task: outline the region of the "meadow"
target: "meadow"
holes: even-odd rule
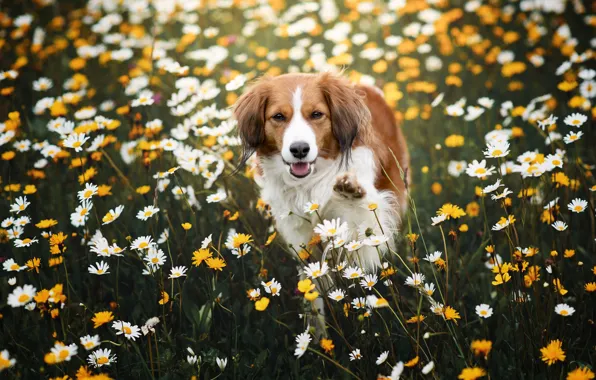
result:
[[[0,4],[0,377],[8,379],[421,379],[594,379],[596,270],[595,167],[596,71],[594,61],[596,16],[593,2],[577,0],[426,0],[292,2],[281,0],[92,0],[86,1],[16,0]],[[379,86],[407,136],[411,157],[408,211],[397,234],[373,236],[365,232],[354,242],[321,227],[301,247],[288,247],[276,231],[268,206],[260,197],[251,166],[236,167],[242,152],[231,107],[250,83],[264,74],[341,71],[354,82]],[[382,244],[389,238],[397,241],[375,273],[338,259],[345,252]],[[309,323],[316,298],[326,301],[327,337],[319,340]],[[333,250],[327,262],[316,261],[316,250]],[[298,217],[317,212],[317,204],[307,204]],[[361,212],[376,212],[374,203]]]

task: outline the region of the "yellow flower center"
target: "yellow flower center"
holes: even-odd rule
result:
[[[334,234],[336,233],[336,229],[334,228],[332,228],[328,230],[329,235],[330,234]]]
[[[497,149],[498,150],[494,150],[492,155],[495,156],[502,155],[503,153],[502,151]]]
[[[576,119],[575,119],[570,122],[574,125],[576,125],[580,124],[580,120]]]
[[[560,315],[565,316],[569,315],[568,314],[568,311],[566,310],[561,310],[560,313]]]
[[[22,294],[18,297],[18,301],[21,303],[24,303],[28,301],[30,298],[30,296],[26,294]]]
[[[485,316],[487,315],[487,311],[485,310],[481,310],[480,313],[480,315]]]
[[[583,210],[583,207],[579,205],[576,205],[574,208],[575,211],[579,211],[578,212]]]
[[[151,262],[155,264],[159,262],[159,259],[156,257],[155,257],[151,259]]]
[[[552,164],[556,166],[556,165],[560,165],[561,163],[561,161],[559,160],[554,160],[553,159]]]
[[[87,208],[83,208],[80,212],[80,216],[84,216],[86,215],[88,211]]]
[[[77,141],[73,143],[73,147],[77,148],[81,146],[81,142],[79,141]]]
[[[86,190],[83,195],[84,198],[88,198],[92,196],[93,192],[92,190]]]
[[[69,355],[69,351],[66,349],[62,349],[59,354],[60,359],[65,360]]]
[[[30,238],[25,238],[27,239],[23,239],[22,242],[24,244],[28,244],[32,241],[31,240]]]
[[[484,168],[478,168],[475,170],[475,174],[484,174],[486,173],[486,169]]]
[[[15,270],[17,270],[21,267],[18,264],[14,263],[10,266],[10,269],[14,271]]]
[[[316,270],[312,272],[312,277],[317,277],[321,275],[321,271],[320,270]]]
[[[91,341],[84,343],[84,347],[88,349],[93,347],[94,345],[95,344]]]
[[[146,242],[142,242],[139,244],[139,248],[143,249],[148,247],[148,243]]]
[[[122,329],[124,333],[128,335],[132,333],[132,331],[128,326],[124,326]]]
[[[97,364],[104,365],[102,364],[107,364],[109,360],[108,357],[104,356],[97,358]]]

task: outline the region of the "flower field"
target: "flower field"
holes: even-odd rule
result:
[[[0,4],[0,373],[2,379],[376,379],[594,379],[596,359],[596,179],[596,130],[595,4],[579,0],[422,0],[293,2],[281,0],[92,0],[87,1],[15,0]],[[251,82],[264,74],[340,71],[354,82],[379,86],[400,122],[411,152],[408,211],[395,234],[372,235],[372,226],[362,226],[357,240],[344,238],[351,232],[341,220],[321,221],[301,247],[285,245],[267,204],[260,198],[251,164],[238,168],[242,152],[231,107]],[[372,272],[344,259],[347,252],[389,246],[381,267]],[[302,210],[287,213],[286,218],[316,217],[319,206],[313,198]],[[325,329],[314,326],[316,299],[325,302]],[[361,212],[376,213],[375,203]]]

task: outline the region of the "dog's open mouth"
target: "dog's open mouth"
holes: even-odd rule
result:
[[[312,163],[306,162],[295,162],[297,163],[293,163],[289,164],[289,171],[294,177],[299,178],[303,178],[307,176],[311,173],[313,165]]]

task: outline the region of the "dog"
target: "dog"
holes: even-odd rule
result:
[[[236,102],[234,112],[243,149],[241,163],[245,163],[256,152],[255,180],[261,189],[261,198],[269,204],[278,230],[287,243],[294,247],[302,247],[311,240],[314,228],[324,220],[338,219],[349,224],[350,231],[358,231],[345,240],[364,239],[366,234],[390,236],[398,230],[400,218],[407,207],[407,192],[409,155],[405,139],[392,110],[384,100],[382,91],[376,87],[352,84],[347,78],[333,73],[310,74],[291,73],[273,77],[263,77],[250,86]],[[378,248],[383,252],[387,250],[384,244],[378,247],[364,246],[347,258],[358,263],[367,270],[374,270],[382,264]],[[319,205],[318,213],[306,214],[304,208],[309,201]]]

